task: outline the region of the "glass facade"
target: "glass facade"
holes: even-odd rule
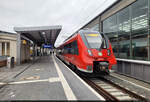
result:
[[[117,58],[131,59],[140,60],[150,60],[150,38],[149,30],[150,10],[150,1],[148,0],[137,0],[137,1],[125,8],[114,14],[108,18],[103,21],[102,20],[103,28],[103,32],[108,36],[113,48],[113,50]]]
[[[129,8],[126,8],[122,10],[123,11],[118,12],[117,16],[117,20],[118,24],[117,22],[118,28],[118,41],[119,45],[118,52],[119,57],[124,58],[130,58],[130,27],[131,29],[130,25],[131,27],[130,22],[130,17]]]
[[[99,24],[97,24],[95,25],[90,29],[92,30],[99,31]]]
[[[103,22],[103,32],[108,36],[110,41],[112,45],[113,50],[116,57],[118,57],[118,46],[119,48],[118,39],[118,32],[117,21],[117,17],[118,16],[114,15],[108,18],[108,19]]]
[[[132,29],[131,37],[132,43],[132,49],[133,55],[132,53],[133,59],[140,59],[147,60],[148,58],[148,0],[138,0],[138,1],[134,3],[131,7],[132,17],[131,15]]]

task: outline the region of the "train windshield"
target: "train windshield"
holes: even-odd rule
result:
[[[87,41],[90,48],[95,49],[99,49],[101,47],[103,40],[102,36],[99,34],[85,34],[85,37]]]

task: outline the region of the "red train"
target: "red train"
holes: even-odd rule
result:
[[[57,56],[58,56],[64,61],[68,64],[72,66],[73,70],[78,70],[82,72],[98,74],[109,74],[109,70],[111,69],[112,65],[114,65],[116,64],[116,60],[114,55],[112,49],[111,45],[108,39],[105,34],[97,32],[97,31],[84,30],[80,30],[79,32],[69,37],[62,45],[57,48]]]

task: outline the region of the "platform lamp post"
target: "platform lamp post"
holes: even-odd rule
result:
[[[0,56],[2,56],[2,42],[0,42]]]
[[[16,62],[17,60],[17,65],[20,65],[21,63],[21,33],[17,33],[17,55]]]
[[[36,47],[35,49],[36,46],[34,42],[33,44],[33,61],[35,61],[36,51]]]

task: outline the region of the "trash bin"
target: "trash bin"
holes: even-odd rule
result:
[[[14,57],[8,57],[7,60],[7,67],[9,68],[13,68],[14,66]]]
[[[14,68],[14,57],[11,57],[11,68]]]

